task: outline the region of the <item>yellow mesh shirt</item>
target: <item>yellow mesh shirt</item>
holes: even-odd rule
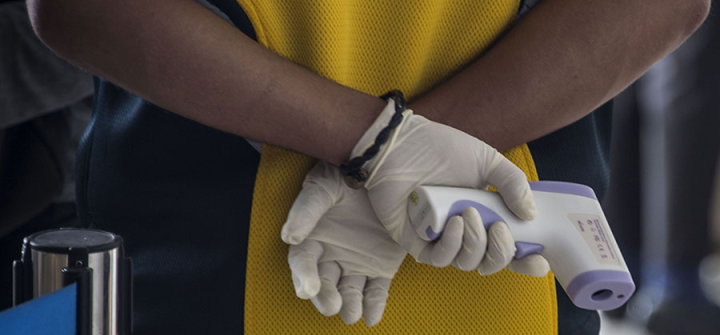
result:
[[[245,332],[249,334],[557,334],[557,316],[553,274],[541,278],[532,278],[505,271],[483,278],[475,272],[462,272],[453,268],[439,269],[417,263],[408,256],[393,281],[383,321],[369,329],[361,321],[351,326],[344,325],[339,316],[327,318],[318,313],[311,302],[298,299],[295,294],[287,261],[288,246],[280,240],[280,231],[306,173],[316,161],[312,158],[280,148],[264,145],[257,174],[252,206],[246,278],[245,309]],[[310,0],[237,0],[253,23],[259,43],[286,58],[340,84],[377,96],[393,89],[401,89],[409,99],[435,86],[480,55],[513,21],[520,0],[430,0],[424,1]],[[504,154],[525,172],[529,180],[538,180],[532,158],[526,144],[508,151]]]

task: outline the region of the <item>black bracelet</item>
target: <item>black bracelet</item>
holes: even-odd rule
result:
[[[402,113],[406,110],[406,103],[402,92],[398,90],[393,90],[380,97],[385,100],[393,99],[395,106],[395,113],[392,117],[388,125],[379,132],[372,146],[367,149],[361,156],[355,157],[346,163],[340,166],[340,173],[345,176],[345,180],[349,187],[356,189],[362,186],[369,177],[369,172],[362,167],[365,163],[375,157],[380,150],[380,147],[385,144],[388,140],[392,131],[400,124],[403,119]]]

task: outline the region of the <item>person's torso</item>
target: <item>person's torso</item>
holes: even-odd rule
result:
[[[155,106],[107,81],[97,78],[93,119],[78,154],[77,172],[79,211],[85,223],[102,221],[104,214],[128,197],[133,197],[137,188],[151,193],[154,200],[168,197],[172,200],[188,197],[180,203],[198,201],[230,206],[230,202],[219,194],[213,198],[213,188],[235,187],[241,189],[236,198],[251,201],[259,154],[244,139],[201,125]],[[471,32],[469,26],[485,15],[488,22],[495,22],[495,38],[510,26],[520,1],[495,0],[478,2],[487,7],[474,6],[471,11],[449,1],[423,2],[428,8],[418,14],[423,21],[416,25],[397,27],[404,37],[413,36],[413,31],[421,30],[422,39],[403,38],[395,43],[382,43],[388,48],[359,50],[343,56],[327,51],[327,47],[320,48],[314,57],[349,57],[332,61],[345,66],[328,67],[317,72],[342,84],[377,95],[387,89],[402,88],[414,97],[432,88],[481,55],[485,48],[456,38],[457,30]],[[540,179],[568,181],[590,185],[601,198],[607,186],[609,171],[608,158],[611,104],[607,104],[581,120],[529,144]],[[363,17],[349,18],[339,17],[333,23],[339,27],[317,27],[315,33],[286,27],[286,34],[294,34],[298,38],[317,38],[326,29],[334,35],[332,42],[348,48],[362,48],[352,44],[377,38],[393,42],[393,37],[374,35],[368,28],[366,34],[345,36],[354,23],[364,21]],[[242,7],[232,0],[208,0],[216,7],[241,31],[255,40],[261,32],[250,22]],[[396,72],[376,70],[384,68],[372,62],[383,62],[388,53],[411,52],[410,62],[390,65],[400,68]],[[298,1],[297,15],[311,15],[314,7]],[[392,73],[401,73],[404,82],[414,83],[406,87],[394,87]],[[378,22],[391,24],[394,15],[403,15],[403,11],[391,12],[384,18],[374,18]],[[363,86],[366,81],[387,80],[387,88]],[[493,5],[503,3],[499,8],[506,10],[507,3],[514,3],[514,12],[498,13]],[[161,200],[157,211],[172,211],[178,202],[167,202],[165,209]],[[102,192],[103,183],[111,179],[115,194]],[[193,199],[199,195],[211,195],[206,200]],[[236,223],[249,226],[249,212],[246,221]],[[362,7],[362,1],[348,2]],[[288,20],[292,18],[279,17],[272,20]],[[192,215],[192,208],[188,208],[187,215]],[[240,208],[249,209],[249,203]],[[303,23],[304,27],[316,25]],[[449,56],[454,62],[446,61]]]

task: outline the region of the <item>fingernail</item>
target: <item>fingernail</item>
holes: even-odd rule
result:
[[[529,216],[528,220],[531,220],[535,218],[537,214],[537,208],[533,201],[528,209],[528,212]]]
[[[284,231],[280,234],[282,239],[286,244],[295,245],[299,244],[303,240],[302,237],[293,235]]]
[[[344,323],[348,325],[350,325],[354,324],[360,319],[360,315],[358,314],[362,314],[355,311],[343,311],[343,313],[341,313],[341,317]]]
[[[296,291],[297,296],[302,299],[309,299],[317,295],[319,291],[320,285],[313,285],[313,283],[307,282],[303,282]]]
[[[367,316],[366,314],[364,321],[366,326],[371,327],[379,323],[381,319],[381,315],[380,317]]]

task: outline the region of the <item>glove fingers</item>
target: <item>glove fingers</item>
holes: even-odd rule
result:
[[[308,299],[313,297],[318,294],[321,286],[317,263],[323,252],[323,248],[317,241],[311,240],[307,240],[298,245],[291,245],[289,249],[288,260],[291,270],[293,283],[297,296],[302,299]]]
[[[341,279],[338,289],[342,298],[342,307],[340,311],[341,317],[345,324],[353,324],[357,322],[362,315],[363,292],[365,288],[367,278],[364,276],[346,276]]]
[[[319,275],[321,283],[321,287],[318,294],[311,299],[312,302],[320,313],[326,316],[331,316],[336,314],[340,311],[342,303],[342,299],[337,287],[341,272],[339,265],[335,262],[323,262],[318,265]]]
[[[463,271],[470,271],[476,269],[483,258],[487,247],[487,234],[485,230],[480,216],[476,209],[472,207],[468,207],[463,211],[462,216],[464,223],[463,243],[458,255],[453,263],[459,269]]]
[[[311,233],[319,221],[323,216],[333,205],[335,201],[329,192],[319,184],[313,181],[307,181],[303,184],[303,188],[290,209],[287,220],[282,229],[281,233],[281,237],[284,242],[290,244],[299,244]]]
[[[365,287],[363,307],[364,321],[366,326],[371,327],[379,323],[382,318],[387,301],[389,289],[391,282],[391,278],[375,278],[368,281]]]
[[[537,211],[530,187],[525,175],[518,167],[498,153],[496,154],[499,160],[496,167],[488,174],[488,182],[497,188],[507,206],[515,215],[524,220],[531,220],[536,216]]]
[[[516,250],[512,236],[507,225],[503,222],[495,222],[490,228],[488,232],[488,246],[486,254],[484,258],[479,265],[478,270],[481,275],[491,275],[501,270],[507,266],[513,258]]]
[[[418,260],[420,262],[432,265],[436,267],[446,267],[455,259],[462,246],[463,230],[464,223],[462,218],[458,216],[453,216],[448,222],[439,240],[426,246],[422,251]]]
[[[540,255],[536,254],[532,254],[534,255],[529,255],[521,259],[513,259],[507,267],[510,270],[517,273],[528,275],[534,277],[545,277],[550,270],[550,267],[546,259]]]

